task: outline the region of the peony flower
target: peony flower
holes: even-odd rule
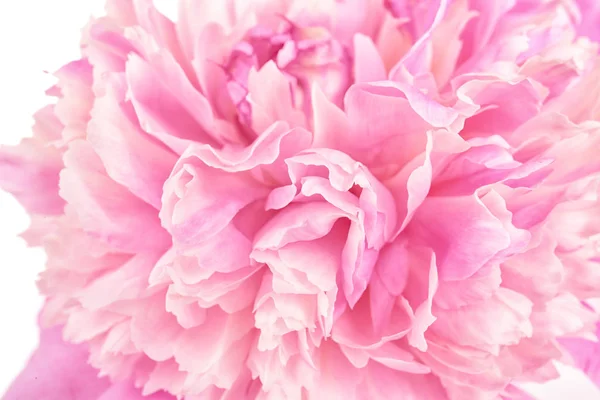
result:
[[[42,346],[9,392],[10,396],[70,398],[84,399],[183,398],[187,400],[373,399],[500,400],[530,398],[519,385],[558,378],[555,362],[571,363],[598,377],[580,353],[597,348],[599,313],[588,304],[600,295],[599,236],[600,128],[600,59],[598,53],[597,6],[588,1],[559,0],[313,1],[274,0],[180,1],[176,23],[159,13],[149,0],[108,0],[104,17],[93,19],[83,31],[82,57],[57,71],[58,84],[47,92],[58,100],[35,115],[34,136],[0,153],[0,185],[15,196],[32,215],[31,228],[23,235],[31,246],[43,246],[49,259],[38,284],[47,301],[41,314]],[[61,364],[49,378],[30,386],[42,362]]]

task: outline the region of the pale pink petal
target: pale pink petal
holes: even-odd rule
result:
[[[123,300],[134,299],[142,297],[148,285],[148,275],[158,259],[158,254],[154,253],[139,253],[122,266],[114,271],[107,272],[89,285],[79,298],[83,307],[89,310],[96,310],[105,308],[109,305]]]
[[[348,399],[358,400],[356,388],[359,382],[357,378],[363,372],[353,367],[335,344],[326,342],[321,346],[322,372],[319,377],[318,386],[319,390],[318,395],[314,391],[312,396],[316,399],[320,396],[327,398],[335,398],[336,396]]]
[[[463,345],[478,348],[497,354],[500,345],[517,344],[521,339],[532,335],[532,325],[529,319],[532,309],[532,303],[527,297],[511,290],[500,288],[495,292],[490,301],[467,306],[454,310],[437,310],[436,315],[437,319],[431,328],[434,333],[451,341]]]
[[[590,126],[581,133],[557,143],[545,152],[544,156],[554,160],[552,166],[553,172],[548,179],[550,183],[564,183],[571,182],[596,173],[600,170],[600,164],[593,154],[591,149],[596,148],[596,143],[599,139],[600,126]],[[571,163],[571,154],[578,154],[579,159],[584,163],[575,169]]]
[[[253,325],[252,315],[248,310],[233,314],[228,314],[213,307],[208,313],[206,324],[187,330],[174,342],[174,356],[181,369],[192,374],[207,374],[206,378],[219,387],[228,387],[233,384],[243,365],[238,360],[244,360],[249,347],[249,339],[246,335]]]
[[[536,328],[536,336],[539,338],[551,338],[575,335],[583,331],[589,331],[596,323],[597,317],[592,309],[572,294],[560,294],[549,301],[542,307],[538,307],[532,312],[531,319]]]
[[[391,77],[396,75],[395,69],[406,68],[411,74],[415,75],[426,70],[429,66],[428,53],[430,42],[432,32],[445,15],[450,2],[447,0],[434,0],[426,3],[422,3],[409,11],[413,13],[412,26],[409,27],[409,31],[414,39],[414,43],[410,49],[403,57],[390,73]],[[397,17],[409,17],[405,14],[408,10],[406,0],[390,0],[389,3],[393,13]]]
[[[433,149],[433,142],[432,135],[428,134],[426,148],[423,154],[407,164],[398,172],[385,181],[394,197],[397,210],[398,223],[396,235],[407,227],[417,209],[426,198],[430,190],[433,172],[431,161],[431,153]]]
[[[436,306],[444,309],[453,309],[480,302],[485,301],[492,297],[495,292],[499,288],[501,283],[505,283],[505,269],[500,270],[499,266],[490,266],[481,269],[467,279],[452,281],[444,281],[440,282],[434,298],[434,302]]]
[[[359,83],[364,82],[371,82],[385,80],[387,75],[385,67],[376,47],[372,40],[367,36],[358,33],[354,38],[354,68],[355,82]]]
[[[28,211],[35,214],[53,215],[62,213],[65,203],[58,193],[59,174],[63,166],[60,153],[57,149],[47,146],[34,138],[24,139],[22,143],[15,147],[3,146],[0,150],[0,187],[15,196]]]
[[[410,49],[413,42],[410,32],[401,28],[406,21],[403,17],[396,18],[390,13],[385,13],[380,23],[379,32],[375,37],[375,42],[382,60],[388,74],[393,68]],[[403,72],[407,69],[403,68]]]
[[[295,108],[292,90],[292,82],[284,76],[273,61],[269,61],[259,71],[251,70],[248,79],[248,91],[247,98],[252,110],[252,126],[257,133],[263,132],[266,129],[273,123],[277,121],[285,121],[292,127],[304,127],[306,123],[304,114]]]
[[[590,72],[577,81],[559,97],[554,99],[547,108],[550,111],[556,111],[568,117],[572,122],[579,123],[590,120],[597,120],[600,112],[600,104],[597,99],[597,95],[600,88],[598,81],[600,74],[600,62],[595,62]]]
[[[236,271],[229,273],[209,273],[198,283],[189,285],[184,283],[174,274],[169,274],[173,282],[168,289],[167,302],[168,307],[180,320],[183,316],[177,311],[182,305],[194,300],[198,306],[205,309],[217,306],[226,312],[233,313],[247,308],[252,304],[260,285],[262,275],[260,267],[252,266],[240,268]],[[178,262],[186,262],[182,260]]]
[[[189,64],[189,60],[185,58],[178,39],[176,29],[176,24],[157,10],[152,0],[132,0],[138,24],[141,27],[154,38],[159,46],[167,49],[172,53],[174,57],[186,72],[188,78],[193,78]]]
[[[131,320],[130,334],[131,340],[135,347],[143,350],[146,356],[155,361],[164,361],[173,357],[175,349],[173,342],[182,334],[182,329],[173,315],[169,313],[165,312],[165,292],[160,292],[144,300],[144,304],[137,308]],[[152,335],[147,335],[147,332],[152,332]]]
[[[60,196],[68,202],[77,216],[84,230],[104,241],[125,251],[138,251],[146,249],[154,249],[158,246],[164,246],[168,241],[168,235],[161,227],[154,208],[138,199],[125,188],[113,181],[107,176],[101,161],[94,152],[90,144],[81,140],[77,140],[70,143],[67,151],[64,156],[65,168],[60,175]],[[139,236],[138,232],[145,232]]]
[[[336,105],[328,99],[318,85],[313,85],[311,94],[313,111],[312,112],[313,117],[314,143],[315,147],[326,147],[335,148],[344,143],[344,135],[352,129],[350,123],[344,112]]]
[[[506,390],[505,389],[506,395],[502,396],[502,400],[536,400],[536,397],[534,397],[528,393],[513,385],[511,385]]]
[[[473,2],[468,0],[460,0],[452,2],[448,5],[447,13],[445,17],[433,30],[431,34],[431,73],[435,80],[438,87],[442,87],[450,80],[459,64],[459,59],[463,50],[466,39],[465,27],[469,24],[471,20],[477,17],[478,13],[472,9]]]
[[[539,239],[536,240],[526,252],[517,255],[506,261],[502,266],[502,278],[503,286],[523,293],[527,293],[528,297],[533,300],[551,298],[558,294],[561,286],[565,279],[565,269],[555,252],[557,244],[550,232],[544,230]]]
[[[89,113],[93,104],[92,79],[92,67],[86,59],[81,59],[72,62],[62,67],[54,74],[58,79],[57,87],[59,90],[59,98],[55,107],[55,113],[57,117],[64,126],[62,136],[65,141],[86,136],[86,126],[89,119]]]
[[[120,24],[124,26],[128,26],[134,24],[136,21],[135,9],[134,9],[132,0],[107,0],[105,6],[105,10],[108,16],[116,21]]]

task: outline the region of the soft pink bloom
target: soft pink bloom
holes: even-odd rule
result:
[[[600,295],[599,218],[600,76],[598,9],[594,2],[569,0],[319,0],[182,0],[176,24],[159,13],[149,0],[107,0],[107,16],[91,21],[83,33],[82,58],[57,71],[58,84],[47,92],[59,100],[37,113],[33,137],[0,152],[0,185],[15,195],[32,215],[32,227],[23,235],[31,245],[44,247],[49,259],[38,286],[48,300],[42,314],[43,326],[60,326],[64,340],[84,347],[45,342],[44,335],[56,335],[57,330],[43,331],[41,349],[10,391],[28,399],[38,389],[64,399],[69,383],[92,392],[72,399],[132,399],[143,394],[192,400],[366,400],[401,399],[470,400],[527,399],[518,384],[556,378],[555,360],[576,364],[597,378],[598,370],[579,357],[581,348],[595,347],[599,314],[586,304]],[[91,366],[75,378],[72,365],[63,365],[34,386],[28,384],[40,360],[55,357],[52,346],[66,346],[81,365],[86,361],[107,379],[93,383]]]

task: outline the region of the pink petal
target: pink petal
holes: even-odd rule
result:
[[[431,153],[433,149],[433,141],[432,136],[428,133],[426,148],[424,154],[406,165],[397,173],[385,181],[395,199],[399,224],[395,236],[405,229],[416,211],[428,195],[431,185],[433,169],[431,163]]]
[[[350,132],[346,133],[345,148],[349,155],[371,167],[375,167],[384,164],[390,164],[401,167],[418,155],[425,151],[427,140],[426,131],[434,127],[450,127],[456,120],[458,115],[455,111],[440,104],[424,95],[419,91],[406,85],[381,82],[383,83],[356,85],[349,89],[345,98],[345,107],[351,128]],[[397,123],[398,117],[404,120],[401,130]],[[374,153],[373,148],[380,149]]]
[[[539,112],[543,98],[548,93],[540,93],[541,89],[535,86],[533,81],[523,80],[516,82],[510,82],[494,79],[490,77],[482,76],[481,79],[472,79],[460,85],[458,78],[453,83],[457,88],[457,94],[463,95],[472,100],[473,103],[480,106],[480,112],[466,120],[462,136],[467,138],[487,136],[496,134],[509,136],[517,128]],[[509,99],[518,99],[518,101],[509,101]]]
[[[243,174],[230,174],[219,168],[219,162],[218,158],[214,161],[217,168],[210,168],[210,163],[214,156],[210,150],[199,145],[190,147],[177,163],[170,177],[165,184],[162,202],[163,206],[160,215],[163,224],[172,234],[176,242],[191,244],[198,241],[207,239],[224,229],[232,220],[240,210],[259,199],[264,198],[268,195],[268,188],[259,184],[255,181],[249,179]],[[239,157],[244,155],[239,153],[233,153]],[[208,165],[202,160],[207,159]]]
[[[435,294],[439,285],[438,274],[438,267],[436,263],[436,255],[426,248],[416,248],[405,242],[401,242],[404,248],[402,260],[409,264],[410,271],[406,289],[403,294],[414,311],[413,325],[408,335],[408,343],[421,351],[427,350],[427,343],[425,335],[437,318],[433,313],[432,307]]]
[[[533,186],[537,184],[551,172],[552,156],[548,155],[545,159],[537,160],[522,164],[514,160],[508,149],[491,144],[485,144],[472,147],[449,160],[447,165],[436,177],[432,185],[431,195],[467,195],[482,187],[504,181],[515,186],[519,185],[519,181],[526,186]],[[534,178],[525,181],[529,177]]]
[[[290,130],[286,122],[277,122],[270,126],[261,135],[251,146],[244,147],[232,146],[217,150],[209,146],[195,145],[190,147],[184,157],[198,157],[208,166],[229,172],[247,171],[256,169],[257,178],[267,183],[274,178],[281,183],[289,182],[285,169],[285,160],[291,156],[310,147],[312,136],[309,131],[299,128]]]
[[[489,42],[493,34],[494,30],[500,22],[502,17],[514,6],[516,2],[512,0],[499,2],[491,2],[484,0],[469,0],[470,9],[474,10],[477,14],[468,24],[463,35],[464,45],[460,59],[461,63],[475,55]]]
[[[398,393],[402,393],[403,399],[410,400],[420,400],[424,398],[440,400],[444,400],[449,399],[444,389],[440,384],[439,379],[432,374],[418,375],[402,373],[376,363],[372,363],[367,367],[368,373],[366,381],[367,390],[364,398],[379,400],[394,398]]]
[[[156,393],[149,396],[143,396],[141,391],[135,388],[132,383],[128,382],[115,384],[113,385],[98,398],[98,400],[168,400],[172,400],[176,397],[164,392]]]
[[[143,129],[156,137],[180,154],[190,141],[197,141],[217,146],[224,142],[238,141],[232,128],[221,124],[219,134],[215,119],[209,104],[205,97],[195,89],[185,76],[182,70],[168,53],[158,53],[150,56],[150,61],[146,61],[135,55],[131,55],[127,64],[127,81],[130,86],[132,101]]]
[[[442,280],[461,280],[469,277],[491,260],[500,252],[508,248],[510,244],[510,237],[499,219],[494,216],[476,196],[465,196],[465,197],[427,198],[420,207],[407,229],[421,244],[433,247],[438,260],[439,275]],[[461,215],[461,223],[457,225],[454,221],[454,215]]]
[[[332,337],[337,343],[342,344],[351,348],[362,349],[376,349],[385,343],[399,339],[407,335],[411,328],[413,316],[412,311],[404,299],[398,298],[393,308],[389,322],[382,331],[377,332],[372,323],[374,315],[371,314],[371,308],[369,302],[368,296],[363,296],[354,307],[352,310],[346,310],[337,320],[334,325],[332,333]]]

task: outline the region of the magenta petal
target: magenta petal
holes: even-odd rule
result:
[[[560,340],[561,345],[569,352],[576,366],[586,373],[595,384],[600,388],[600,345],[597,341],[581,338],[571,338],[567,337]],[[600,324],[598,324],[596,331],[597,338],[600,333]]]
[[[61,336],[61,330],[59,327],[41,331],[39,348],[33,355],[25,368],[12,384],[3,398],[7,400],[12,399],[80,400],[91,400],[99,398],[103,392],[111,386],[107,378],[98,378],[98,371],[91,367],[87,361],[89,354],[85,345],[76,345],[65,343]]]
[[[579,34],[586,36],[595,41],[598,41],[600,38],[600,29],[597,24],[598,19],[600,16],[600,7],[596,1],[592,0],[576,0],[581,11],[581,23],[578,28]]]

